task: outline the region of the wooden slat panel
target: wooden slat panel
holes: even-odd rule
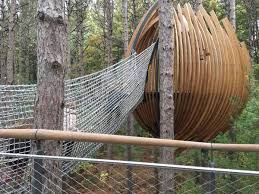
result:
[[[239,42],[231,25],[227,19],[223,19],[222,24],[218,21],[215,13],[211,11],[210,15],[202,8],[195,14],[190,5],[186,4],[183,8],[178,5],[174,13],[175,23],[175,43],[174,84],[175,116],[175,129],[176,139],[186,140],[207,141],[212,140],[219,132],[224,132],[229,128],[232,117],[238,115],[242,110],[248,98],[249,74],[251,70],[251,63],[248,51],[244,43]],[[155,136],[159,136],[159,68],[157,50],[157,46],[154,51],[154,55],[148,70],[148,74],[143,102],[138,106],[135,112],[135,116],[144,129],[148,130]],[[142,19],[134,33],[129,46],[128,55],[133,50],[140,52],[158,40],[158,30],[159,20],[157,7],[157,3]]]

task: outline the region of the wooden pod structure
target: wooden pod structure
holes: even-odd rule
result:
[[[249,76],[251,68],[250,58],[245,44],[238,41],[236,34],[228,19],[218,20],[216,14],[212,11],[209,15],[202,6],[195,14],[189,4],[185,4],[182,8],[179,4],[174,12],[175,26],[174,30],[175,38],[174,69],[174,83],[175,128],[175,138],[181,140],[208,141],[212,139],[221,132],[225,132],[230,126],[232,118],[236,117],[242,110],[248,99],[249,91]],[[159,75],[158,52],[158,46],[156,46],[148,69],[144,95],[144,99],[136,109],[134,115],[143,128],[147,130],[157,137],[159,136]],[[158,41],[158,29],[159,25],[158,4],[155,4],[143,17],[134,33],[129,45],[129,53],[135,51],[139,53],[147,48],[153,43]]]

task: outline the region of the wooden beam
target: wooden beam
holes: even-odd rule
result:
[[[227,144],[211,143],[207,143],[187,141],[174,140],[162,139],[151,138],[126,136],[118,135],[100,134],[80,132],[62,131],[55,130],[37,129],[0,129],[0,138],[13,138],[20,139],[43,140],[68,141],[83,142],[92,142],[110,144],[123,144],[143,146],[172,147],[176,148],[195,149],[219,150],[224,151],[249,152],[259,152],[259,144]]]

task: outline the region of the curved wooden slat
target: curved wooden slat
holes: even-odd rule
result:
[[[209,14],[202,8],[196,13],[192,10],[191,5],[187,4],[182,8],[179,4],[174,12],[175,26],[175,49],[174,78],[174,85],[175,115],[175,135],[176,139],[202,141],[208,141],[214,138],[218,134],[227,130],[231,123],[231,119],[239,114],[248,100],[249,76],[251,69],[251,64],[249,54],[244,43],[239,42],[231,25],[227,19],[222,19],[222,25],[218,20],[214,11]],[[144,99],[137,108],[134,113],[137,119],[144,129],[148,130],[155,136],[159,136],[159,75],[158,48],[155,47],[153,57],[149,66],[147,80],[145,88]],[[158,31],[159,19],[157,5],[156,3],[141,20],[130,41],[128,55],[134,50],[139,53],[158,40]]]

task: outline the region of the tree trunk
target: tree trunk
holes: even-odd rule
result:
[[[202,6],[202,0],[196,0],[194,4],[194,10],[197,11],[198,11],[199,7]]]
[[[66,18],[67,22],[67,46],[68,44],[67,49],[67,65],[66,74],[66,78],[70,78],[71,70],[71,57],[70,42],[70,24],[71,8],[71,0],[66,0],[67,8],[67,14]]]
[[[124,55],[125,57],[128,49],[128,41],[129,37],[128,26],[128,0],[123,0],[122,3],[122,8],[123,26],[123,33]],[[129,194],[133,193],[133,188],[132,171],[132,167],[128,166],[127,169],[127,194]],[[132,114],[131,113],[128,117],[127,122],[127,135],[129,136],[133,136],[134,134],[134,125],[133,127],[134,118]],[[130,161],[132,160],[132,146],[128,145],[127,146],[127,160]]]
[[[236,0],[229,0],[229,19],[231,23],[235,30],[236,28]]]
[[[132,11],[133,11],[132,15],[132,19],[133,29],[137,29],[136,28],[138,24],[137,17],[137,13],[136,0],[132,0]]]
[[[80,72],[80,76],[83,76],[85,74],[84,65],[84,29],[85,11],[85,7],[86,6],[82,5],[82,1],[78,1],[77,4],[77,16],[78,26],[77,24],[78,32],[78,57],[79,55],[78,60]]]
[[[160,85],[160,138],[169,139],[174,139],[174,95],[173,82],[174,70],[173,66],[174,62],[174,33],[175,23],[173,15],[174,11],[173,1],[163,0],[159,0],[159,51]],[[160,191],[161,194],[165,194],[174,193],[174,173],[172,170],[164,169],[159,169]],[[172,148],[164,148],[166,147],[160,149],[160,163],[167,163],[169,164],[174,162],[174,152]]]
[[[5,7],[4,0],[1,0],[0,3],[1,3],[0,6],[0,84],[5,84],[6,76],[6,65],[5,61],[4,44],[5,35],[4,30],[5,13]]]
[[[14,84],[14,76],[15,58],[15,26],[16,8],[16,0],[11,0],[10,9],[9,23],[8,32],[9,32],[8,37],[8,45],[7,62],[7,75],[6,84],[10,85]]]
[[[235,30],[236,28],[236,8],[236,1],[234,0],[229,0],[228,5],[229,5],[228,12],[229,12],[228,15],[230,22]],[[235,127],[233,122],[232,125],[232,126],[229,131],[229,143],[236,143],[236,135],[234,127]],[[235,153],[233,152],[228,152],[228,156],[231,163],[233,163],[235,159]],[[235,182],[236,181],[235,176],[230,176],[230,180],[231,182]],[[235,190],[232,190],[232,192],[235,192]]]
[[[252,0],[244,0],[245,7],[247,14],[247,21],[248,33],[249,37],[248,38],[249,46],[249,50],[251,58],[253,58],[254,62],[255,62],[254,64],[258,63],[259,59],[259,58],[258,54],[257,57],[255,54],[259,52],[255,52],[258,50],[258,46],[256,45],[257,41],[258,30],[257,19],[258,12],[256,10],[256,1]]]
[[[107,34],[106,39],[107,63],[108,66],[113,65],[113,54],[112,50],[113,42],[112,36],[113,38],[113,18],[114,4],[113,0],[105,0],[106,14],[106,36]],[[107,153],[109,159],[112,159],[113,157],[113,149],[111,144],[108,144]]]
[[[149,10],[150,6],[151,8],[153,4],[153,1],[151,0],[146,0],[146,2]]]
[[[122,3],[122,10],[123,26],[123,38],[124,48],[123,46],[124,50],[124,56],[126,55],[128,48],[129,33],[128,28],[128,0],[123,0]]]
[[[114,8],[114,4],[113,0],[106,0],[107,6],[106,5],[107,9],[106,11],[107,17],[107,35],[107,53],[108,55],[107,62],[109,66],[113,64],[113,54],[112,50],[113,40],[113,16]]]
[[[64,83],[65,71],[67,63],[67,29],[64,8],[65,4],[65,0],[38,0],[37,18],[38,20],[37,58],[38,62],[37,94],[35,102],[34,119],[34,128],[37,129],[62,130],[63,128],[64,89]],[[60,194],[62,193],[62,181],[61,162],[44,159],[41,161],[34,161],[34,171],[33,175],[35,184],[35,179],[41,180],[40,184],[36,185],[41,192],[45,194],[51,193]],[[57,141],[42,141],[37,143],[37,151],[47,155],[61,156],[61,142]],[[40,165],[44,169],[38,169]],[[37,169],[43,172],[37,173]],[[36,193],[40,192],[34,191]]]
[[[200,183],[202,186],[203,192],[205,193],[210,191],[212,181],[211,183],[211,181],[210,173],[206,172],[202,172],[204,173],[200,173],[200,179],[201,177]],[[209,154],[208,150],[202,149],[201,152],[201,166],[204,167],[209,167]],[[208,182],[209,180],[210,182]]]
[[[133,179],[132,168],[131,166],[127,166],[127,194],[132,194],[133,192]],[[134,119],[133,114],[130,114],[127,120],[127,135],[129,136],[133,136],[134,134],[134,125],[133,127]],[[127,159],[128,161],[132,161],[132,146],[128,145],[127,148]]]

